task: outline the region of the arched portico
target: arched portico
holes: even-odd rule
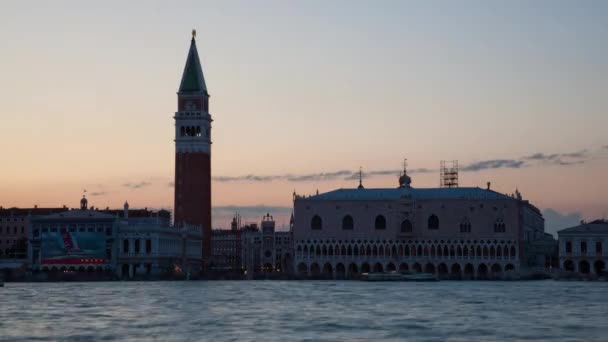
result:
[[[346,270],[344,264],[340,263],[339,262],[336,266],[336,278],[339,279],[345,279],[346,277]]]
[[[583,260],[579,262],[579,272],[583,274],[589,274],[590,272],[590,265],[588,261],[584,260]]]
[[[438,274],[439,278],[444,279],[449,277],[449,273],[447,265],[444,263],[440,263],[438,266]]]
[[[348,277],[351,278],[358,276],[359,272],[359,270],[356,264],[355,263],[351,263],[348,268]]]
[[[594,262],[594,271],[597,275],[601,275],[604,271],[605,269],[605,265],[604,261],[600,260],[598,260]]]
[[[310,275],[315,278],[317,278],[320,276],[321,272],[321,271],[320,267],[318,263],[312,263],[310,267]]]
[[[451,268],[451,272],[450,277],[453,279],[461,279],[462,277],[460,264],[456,263],[454,263]]]
[[[502,267],[497,263],[496,263],[492,265],[491,270],[491,275],[493,279],[500,279],[502,276]]]
[[[326,262],[323,268],[323,278],[329,279],[333,278],[333,268],[331,264]]]
[[[308,269],[307,265],[303,262],[300,262],[298,266],[298,274],[301,276],[307,276],[308,274]]]
[[[478,266],[477,279],[487,279],[488,277],[488,269],[486,265],[482,263]]]
[[[471,280],[475,279],[475,268],[471,263],[467,263],[464,268],[464,274],[463,278],[467,280]]]

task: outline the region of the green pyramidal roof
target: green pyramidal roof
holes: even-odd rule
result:
[[[179,93],[194,92],[208,94],[200,61],[197,50],[195,39],[192,38],[189,52],[179,88]]]

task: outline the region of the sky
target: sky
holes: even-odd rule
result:
[[[608,215],[608,1],[385,1],[102,1],[3,1],[0,13],[0,139],[2,159],[0,170],[0,206],[76,206],[84,188],[93,206],[120,207],[127,199],[132,207],[171,208],[173,204],[175,95],[180,81],[193,28],[197,30],[197,43],[211,100],[214,227],[228,227],[232,213],[239,210],[247,221],[258,221],[267,210],[276,215],[279,225],[286,225],[293,193],[305,194],[358,185],[356,173],[362,167],[365,187],[396,187],[397,175],[406,157],[415,187],[438,187],[440,160],[459,160],[461,186],[485,186],[489,180],[495,190],[509,194],[517,189],[544,212],[550,229]]]

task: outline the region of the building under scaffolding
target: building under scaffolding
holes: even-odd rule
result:
[[[458,187],[458,160],[448,161],[442,160],[440,163],[440,188],[453,188]]]

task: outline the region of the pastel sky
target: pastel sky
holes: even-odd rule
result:
[[[87,189],[92,205],[116,207],[128,200],[132,207],[172,208],[173,203],[174,133],[172,116],[176,109],[176,93],[189,45],[191,29],[196,27],[198,48],[211,98],[213,184],[214,226],[227,226],[231,211],[242,210],[248,220],[258,220],[264,210],[275,211],[284,225],[291,203],[292,192],[308,193],[358,185],[352,174],[363,166],[365,187],[394,187],[404,157],[413,171],[413,187],[436,187],[439,183],[439,161],[459,159],[461,186],[484,186],[488,180],[497,191],[512,193],[516,187],[539,208],[575,219],[608,216],[608,1],[159,1],[3,1],[0,12],[0,139],[2,160],[0,170],[0,206],[76,206],[83,189]]]

